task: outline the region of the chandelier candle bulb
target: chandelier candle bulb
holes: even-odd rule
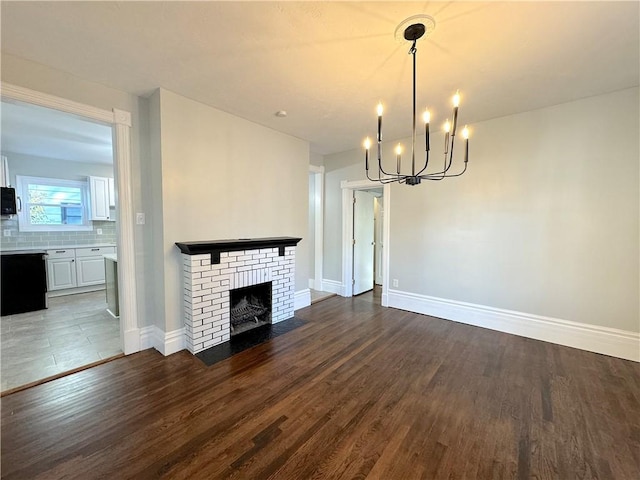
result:
[[[458,91],[457,91],[453,98],[453,103],[454,107],[453,114],[453,125],[452,132],[451,136],[455,136],[455,135],[457,124],[458,109],[460,102],[460,96]]]
[[[469,131],[467,126],[465,125],[462,132],[463,137],[465,140],[465,155],[464,162],[466,163],[468,162],[469,144]]]
[[[368,136],[364,141],[365,155],[365,167],[368,172],[369,166],[369,162],[368,164],[369,158],[369,150],[371,145],[371,141]]]
[[[401,166],[401,157],[402,149],[401,144],[398,144],[395,150],[397,158],[397,173],[400,174]]]
[[[444,154],[446,155],[448,152],[448,148],[450,133],[451,125],[449,120],[447,120],[444,125],[445,137],[445,141]]]
[[[383,107],[381,103],[380,102],[377,106],[378,124],[377,141],[381,143],[381,129],[382,121]]]
[[[429,138],[429,130],[430,116],[430,112],[426,109],[423,115],[423,119],[425,123],[425,151],[429,151],[430,147]]]

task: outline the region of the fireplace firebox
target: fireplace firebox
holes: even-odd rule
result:
[[[256,327],[267,324],[271,324],[271,312],[272,282],[268,282],[230,290],[230,334],[233,336]]]

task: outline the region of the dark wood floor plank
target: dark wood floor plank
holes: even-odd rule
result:
[[[379,292],[348,299],[333,297],[296,312],[306,325],[209,367],[185,351],[166,358],[154,351],[143,352],[1,398],[1,476],[7,479],[67,478],[170,479],[394,479],[512,478],[563,479],[572,478],[627,479],[640,477],[640,365],[631,362],[379,306]]]

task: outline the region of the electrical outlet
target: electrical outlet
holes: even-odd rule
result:
[[[98,228],[96,231],[97,235],[102,235],[102,233],[103,233],[101,228]]]
[[[399,286],[399,282],[398,279],[393,279],[392,282],[393,287],[397,287]]]
[[[10,237],[11,235],[11,230],[7,229],[4,229],[3,231],[3,235],[6,237]]]
[[[136,213],[136,224],[139,225],[145,225],[145,213]]]

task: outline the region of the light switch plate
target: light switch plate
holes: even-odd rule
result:
[[[139,225],[144,225],[145,223],[145,213],[136,213],[136,224]]]

